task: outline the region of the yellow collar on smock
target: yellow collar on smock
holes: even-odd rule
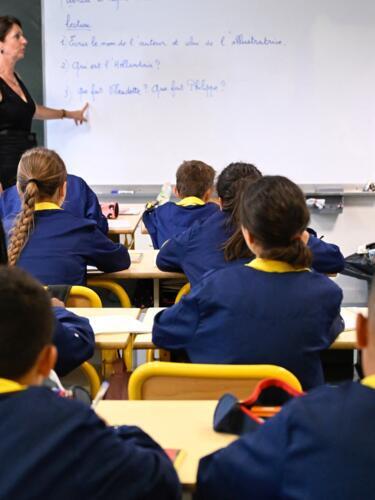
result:
[[[361,384],[369,387],[375,389],[375,375],[372,375],[368,376],[363,379],[362,378]]]
[[[288,263],[280,261],[258,258],[256,258],[249,263],[245,266],[251,267],[259,271],[267,272],[272,273],[277,273],[296,272],[309,271],[309,268],[297,268]]]
[[[45,210],[58,209],[59,209],[60,211],[61,207],[54,203],[50,202],[40,202],[35,204],[35,211]]]
[[[7,379],[3,378],[0,378],[0,394],[8,393],[11,392],[15,392],[23,390],[27,388],[27,386],[22,385],[12,380]]]
[[[205,202],[201,199],[197,197],[193,196],[189,196],[184,198],[175,204],[177,205],[187,207],[185,206],[205,205]]]

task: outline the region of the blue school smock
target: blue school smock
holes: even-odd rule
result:
[[[210,202],[206,203],[202,200],[196,197],[187,197],[176,203],[172,202],[168,202],[160,206],[146,210],[143,215],[142,220],[148,231],[152,240],[153,246],[156,249],[160,248],[165,241],[187,229],[196,221],[202,221],[206,219],[211,215],[219,210],[218,204]]]
[[[157,256],[156,264],[160,270],[183,272],[192,286],[199,282],[205,273],[213,269],[220,269],[228,264],[224,257],[223,247],[225,243],[232,235],[234,231],[230,221],[230,213],[219,210],[204,221],[194,223],[192,227],[168,240],[161,248]],[[338,273],[344,268],[344,258],[338,246],[327,243],[310,234],[308,245],[313,255],[312,268],[321,273]]]
[[[338,500],[371,499],[375,496],[374,452],[375,448],[375,428],[374,424],[375,390],[358,383],[348,382],[336,387],[324,386],[288,403],[279,414],[269,420],[253,433],[246,434],[229,446],[200,460],[196,498],[200,500],[231,500],[235,498],[260,500],[273,499]]]
[[[55,323],[55,327],[53,336],[53,340],[58,352],[58,357],[55,370],[59,376],[63,376],[79,366],[93,356],[95,348],[95,340],[94,333],[87,318],[81,317],[69,311],[63,307],[54,307]]]
[[[17,265],[27,271],[45,285],[61,284],[84,285],[86,281],[86,265],[92,265],[105,272],[113,272],[128,268],[130,264],[130,259],[128,251],[123,245],[114,243],[98,229],[94,221],[77,217],[51,203],[36,204],[36,210],[34,216],[34,227],[27,242],[20,255]],[[4,219],[4,229],[7,235],[14,224],[14,217],[10,216]]]
[[[154,345],[171,350],[183,349],[192,363],[241,364],[272,364],[279,365],[293,372],[306,390],[324,382],[320,357],[320,353],[331,345],[344,326],[340,314],[342,291],[334,282],[325,276],[310,270],[297,271],[289,264],[270,260],[254,259],[249,265],[240,264],[212,272],[177,304],[159,313],[155,318],[152,337]]]
[[[81,177],[69,174],[67,176],[67,193],[62,208],[72,214],[78,217],[90,219],[96,222],[98,227],[104,234],[108,234],[108,222],[102,213],[98,198],[94,192]],[[21,205],[20,198],[18,194],[16,186],[12,186],[4,191],[0,197],[0,218],[3,219],[8,216],[17,214],[21,209]]]
[[[21,500],[40,499],[67,500],[90,499],[96,500],[151,499],[161,498],[168,500],[181,498],[181,489],[173,465],[159,445],[140,429],[132,426],[121,426],[116,429],[109,427],[87,406],[79,402],[60,397],[45,387],[32,387],[18,391],[19,385],[8,381],[8,392],[4,392],[4,379],[0,379],[0,460],[1,464],[0,487],[0,498]]]

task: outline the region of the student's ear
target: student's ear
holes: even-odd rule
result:
[[[368,345],[368,319],[361,314],[357,314],[356,324],[357,346],[361,349],[366,348]]]
[[[256,243],[253,234],[252,234],[243,226],[241,226],[241,230],[246,244],[250,250],[254,253],[257,253],[254,251],[254,247]]]
[[[173,186],[173,193],[175,197],[180,198],[181,198],[180,194],[177,188],[177,186]]]
[[[20,196],[22,195],[19,182],[17,180],[16,187],[17,191],[19,196]]]
[[[65,181],[61,187],[59,189],[59,201],[61,204],[62,205],[66,197],[67,189],[67,181]]]
[[[310,233],[306,230],[305,230],[301,233],[301,237],[300,238],[305,245],[307,246],[310,236]]]
[[[204,194],[202,198],[202,199],[204,202],[208,202],[211,199],[213,191],[213,188],[209,188]]]
[[[48,345],[43,348],[38,357],[36,365],[37,375],[41,376],[43,379],[47,377],[52,369],[53,369],[56,363],[57,359],[57,348],[53,345]]]

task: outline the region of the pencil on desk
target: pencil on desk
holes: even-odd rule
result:
[[[99,402],[102,400],[106,393],[110,385],[108,381],[104,381],[101,385],[96,396],[93,401],[90,408],[95,409]]]

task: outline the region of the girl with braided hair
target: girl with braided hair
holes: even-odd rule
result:
[[[17,173],[17,187],[21,198],[22,208],[14,222],[11,216],[4,219],[5,230],[10,230],[10,239],[8,247],[9,265],[18,265],[28,271],[44,284],[64,284],[79,285],[85,283],[86,269],[87,265],[93,265],[106,272],[113,272],[128,268],[131,263],[127,249],[122,245],[114,243],[101,232],[94,221],[77,217],[61,208],[66,194],[66,168],[61,158],[53,151],[43,148],[34,148],[22,154]]]
[[[302,191],[291,180],[278,176],[266,176],[246,186],[241,200],[240,220],[246,244],[256,257],[250,262],[222,268],[206,275],[179,303],[161,312],[155,317],[152,335],[153,342],[156,346],[170,350],[184,350],[191,363],[229,364],[273,364],[281,366],[293,372],[306,390],[324,383],[320,354],[330,346],[344,326],[340,316],[342,290],[327,277],[309,270],[312,259],[311,250],[301,241],[309,220],[309,214]]]

